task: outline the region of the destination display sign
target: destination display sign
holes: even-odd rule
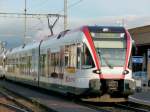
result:
[[[91,36],[94,38],[124,38],[125,34],[126,33],[95,33],[91,32]]]

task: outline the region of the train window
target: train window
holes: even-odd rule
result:
[[[68,58],[70,57],[66,56],[65,57],[65,66],[69,66],[69,59]]]
[[[52,74],[51,72],[51,77],[56,78],[58,77],[59,67],[60,66],[59,61],[59,54],[61,53],[58,52],[56,53],[51,53],[51,66],[52,70],[51,68],[52,72],[51,70]]]
[[[50,76],[52,70],[51,69],[51,53],[50,49],[48,49],[47,54],[47,63],[48,67],[47,71],[48,69],[47,73],[48,71],[48,76]]]
[[[81,67],[81,47],[80,46],[82,45],[78,44],[77,47],[77,60],[76,58],[77,62],[77,68],[80,69]]]
[[[21,70],[22,74],[25,74],[25,57],[22,57],[21,60]]]
[[[60,48],[60,66],[63,67],[64,65],[64,48],[62,48],[64,47]]]
[[[69,66],[69,46],[66,45],[65,48],[65,67]]]
[[[68,67],[76,67],[76,45],[74,44],[70,45],[65,46],[65,66]]]
[[[24,74],[27,75],[27,56],[25,56],[24,59]]]
[[[25,66],[24,61],[24,57],[21,57],[21,66],[20,64],[21,68],[21,74],[24,74],[24,64]]]
[[[82,55],[82,68],[85,69],[91,68],[95,67],[92,57],[92,56],[87,46],[85,45],[87,44],[83,44]]]
[[[38,63],[37,59],[38,61],[38,55],[36,49],[32,49],[32,56],[31,60],[32,58],[31,65],[32,69],[29,71],[31,71],[31,75],[34,76],[38,75],[37,74]]]
[[[55,65],[56,67],[55,60],[55,53],[51,53],[51,71],[52,69],[51,73],[51,77],[56,77],[54,76],[55,70]]]
[[[55,58],[55,53],[52,53],[51,56],[51,66],[55,66],[56,65]]]
[[[61,66],[59,64],[59,57],[60,53],[58,51],[55,55],[55,62],[57,67]]]
[[[40,57],[40,74],[41,76],[45,76],[46,74],[45,67],[46,69],[46,62],[45,64],[46,60],[46,54],[41,54]]]
[[[27,75],[27,56],[25,56],[24,59],[24,74]]]
[[[48,68],[48,76],[50,77],[57,78],[61,78],[62,80],[63,74],[63,66],[64,62],[63,64],[64,58],[64,54],[63,47],[60,52],[52,53],[50,53],[50,50],[48,54],[49,54],[48,57],[49,62],[47,63],[49,63]]]
[[[30,75],[31,67],[31,56],[28,56],[27,59],[27,66],[26,64],[27,68],[27,74]]]

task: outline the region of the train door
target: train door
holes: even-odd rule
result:
[[[52,53],[51,54],[51,59],[52,63],[51,61],[53,68],[53,70],[51,70],[55,73],[53,74],[55,78],[60,79],[61,83],[64,75],[64,48],[65,47],[61,46],[58,52]]]
[[[46,68],[48,76],[47,74],[47,77],[49,78],[47,78],[49,83],[60,85],[62,84],[63,74],[63,59],[61,59],[63,55],[63,49],[58,49],[56,50],[55,48],[55,50],[48,48],[47,51],[47,59],[46,64],[47,62],[46,66],[47,66]],[[55,85],[54,88],[55,89],[56,89]]]
[[[64,65],[65,71],[64,69],[65,73],[64,80],[64,84],[75,87],[76,86],[75,84],[75,80],[76,82],[78,72],[81,68],[81,44],[79,43],[73,43],[75,44],[67,45],[66,44],[64,51],[65,49],[64,54]]]

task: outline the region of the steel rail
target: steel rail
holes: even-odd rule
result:
[[[7,108],[19,111],[20,112],[30,112],[26,110],[18,107],[17,106],[5,103],[1,103],[0,101],[0,105],[1,105]]]
[[[125,104],[114,104],[118,107],[125,108],[131,110],[133,110],[137,112],[150,112],[150,108],[149,110],[144,108],[141,104],[135,103],[134,105],[136,106],[132,106]],[[136,107],[137,105],[141,105],[141,108]],[[128,103],[130,103],[129,101]]]
[[[101,103],[94,103],[80,102],[81,101],[77,102],[78,104],[86,106],[90,108],[104,112],[111,112],[113,111],[111,110],[116,111],[114,110],[119,111],[125,112],[123,111],[127,112],[125,111],[131,112],[129,111],[134,112],[132,111],[139,112],[150,112],[150,109],[148,108],[143,108],[145,107],[141,105],[140,107],[140,104],[136,103],[134,105],[132,104],[134,106],[129,105],[127,105],[131,103],[129,101],[128,104],[126,103],[127,104],[117,103],[103,103],[105,104]],[[139,107],[137,107],[138,104]]]
[[[13,102],[14,102],[15,105],[18,105],[16,106],[4,103],[3,104],[11,107],[14,108],[18,108],[18,111],[20,106],[20,110],[24,111],[23,110],[25,111],[23,112],[33,112],[33,110],[23,104],[18,101],[13,97],[4,92],[0,91],[0,95],[1,94],[8,99]],[[0,103],[1,104],[3,103]],[[17,107],[17,106],[18,106],[19,107]],[[24,109],[21,109],[22,108]]]

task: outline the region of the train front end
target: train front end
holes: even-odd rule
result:
[[[96,91],[97,90],[101,96],[109,95],[109,97],[114,98],[127,98],[131,93],[132,95],[135,89],[135,82],[133,78],[132,77],[132,67],[131,60],[132,40],[128,31],[124,29],[126,28],[120,27],[101,27],[95,26],[97,27],[91,27],[85,28],[84,33],[85,31],[85,35],[92,38],[92,42],[94,46],[95,54],[93,54],[93,59],[96,65],[96,69],[92,72],[99,75],[99,79],[94,79],[89,81],[89,88],[90,88]]]

